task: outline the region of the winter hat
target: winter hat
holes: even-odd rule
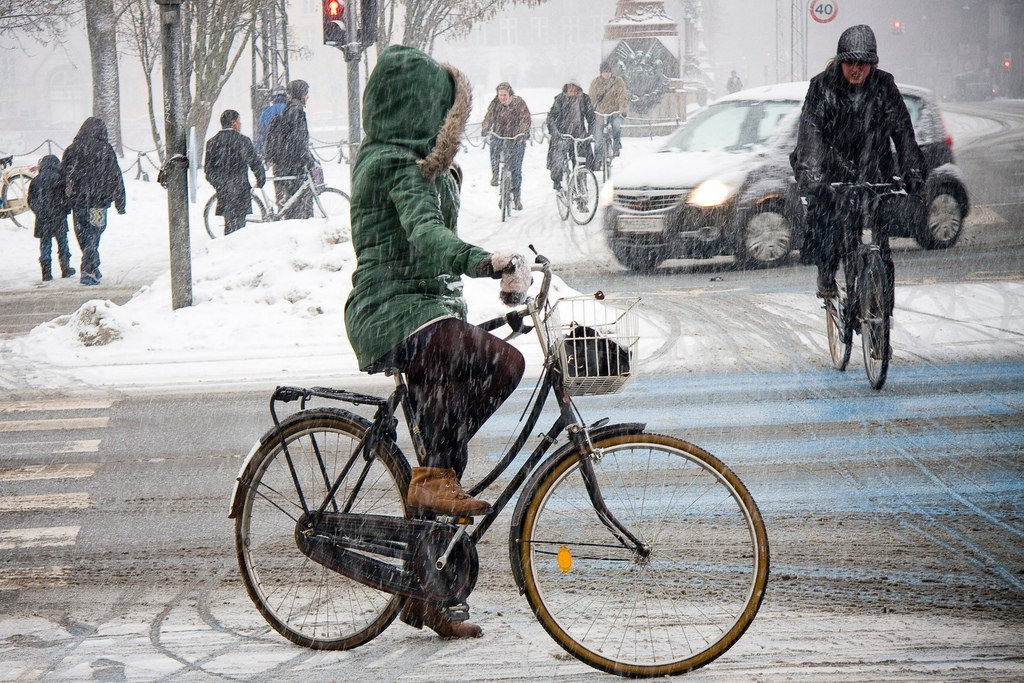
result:
[[[601,73],[608,72],[613,72],[613,67],[611,62],[606,60],[601,63],[599,68]]]
[[[293,99],[302,99],[309,93],[309,86],[307,82],[303,80],[297,79],[289,82],[287,88],[288,95]]]
[[[872,64],[878,64],[877,48],[875,36],[871,28],[867,25],[862,24],[850,27],[843,32],[839,39],[837,48],[836,61],[840,63],[861,62]]]
[[[276,87],[271,91],[271,97],[273,101],[282,101],[287,100],[288,94],[286,88]]]

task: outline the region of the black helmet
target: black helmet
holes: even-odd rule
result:
[[[872,64],[878,64],[877,47],[875,36],[869,25],[862,24],[850,27],[843,32],[839,39],[837,47],[836,61],[840,63],[861,62]]]

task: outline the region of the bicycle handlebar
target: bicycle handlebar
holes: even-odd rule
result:
[[[492,131],[487,133],[487,137],[497,139],[509,141],[513,141],[517,140],[521,138],[524,138],[529,134],[524,132],[511,137],[500,136]]]
[[[589,135],[583,138],[578,138],[567,133],[560,133],[559,135],[563,138],[572,140],[577,143],[591,141],[593,140],[593,136]]]

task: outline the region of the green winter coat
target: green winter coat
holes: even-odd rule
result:
[[[352,239],[357,258],[352,290],[345,305],[345,319],[348,337],[357,356],[360,369],[364,370],[426,323],[442,317],[466,318],[467,308],[462,293],[461,275],[475,276],[489,252],[458,239],[456,229],[459,200],[457,170],[451,167],[471,106],[469,82],[455,69],[440,65],[423,52],[404,46],[392,46],[382,51],[363,95],[363,125],[366,136],[353,169],[351,203]]]

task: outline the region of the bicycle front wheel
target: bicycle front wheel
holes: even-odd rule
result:
[[[369,425],[365,419],[339,409],[319,409],[299,412],[282,423],[283,440],[287,445],[287,456],[282,446],[282,438],[275,429],[265,435],[240,485],[243,496],[235,528],[237,558],[246,590],[260,613],[276,631],[294,643],[315,649],[348,650],[371,640],[392,622],[400,608],[401,598],[374,589],[332,571],[303,554],[296,545],[296,526],[303,512],[302,497],[310,509],[317,509],[344,466],[348,463]],[[405,459],[393,444],[378,443],[370,460],[359,454],[329,509],[336,510],[352,499],[351,512],[405,517],[404,498],[410,473]]]
[[[872,389],[880,390],[886,381],[891,355],[890,334],[891,330],[892,292],[886,275],[887,269],[885,262],[877,252],[872,252],[867,258],[862,276],[861,293],[861,335],[865,370]]]
[[[736,642],[753,620],[763,599],[768,577],[769,550],[766,530],[756,504],[736,475],[717,459],[690,443],[664,435],[628,434],[594,440],[601,457],[592,462],[603,499],[615,517],[650,549],[648,553],[634,552],[618,541],[595,511],[581,473],[579,452],[571,452],[548,467],[529,496],[521,526],[512,540],[513,562],[519,566],[527,600],[543,627],[568,653],[596,669],[629,677],[673,676],[700,667],[717,658]]]
[[[209,199],[204,208],[203,214],[204,226],[208,235],[212,239],[216,239],[225,235],[225,218],[216,214],[217,199],[216,194]],[[250,207],[246,215],[246,223],[255,222],[265,222],[267,217],[266,209],[262,200],[257,194],[253,193],[250,196]]]
[[[325,187],[318,192],[313,203],[313,210],[314,218],[328,222],[332,225],[343,223],[347,230],[349,217],[350,199],[348,195],[339,189],[329,187]]]
[[[593,218],[596,212],[599,192],[598,185],[595,174],[588,168],[579,167],[574,173],[570,180],[569,189],[569,208],[573,221],[579,225],[588,224]]]
[[[18,172],[8,175],[2,191],[2,205],[5,210],[11,212],[7,215],[19,228],[30,228],[34,223],[28,204],[28,187],[33,177],[30,173],[22,172]]]
[[[499,189],[499,205],[501,213],[501,219],[504,223],[511,212],[512,194],[511,175],[503,169],[500,176]]]

